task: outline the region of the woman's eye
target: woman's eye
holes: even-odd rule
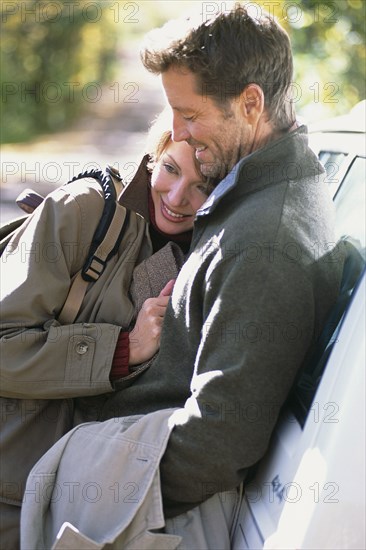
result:
[[[171,164],[165,163],[163,165],[167,172],[172,173],[176,173],[176,171],[174,167]]]

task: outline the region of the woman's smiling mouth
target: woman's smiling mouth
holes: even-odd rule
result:
[[[164,217],[170,221],[178,222],[183,221],[187,218],[191,216],[190,215],[178,213],[173,211],[167,207],[162,198],[161,201],[161,211]]]

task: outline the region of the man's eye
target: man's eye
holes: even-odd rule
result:
[[[211,193],[213,189],[210,185],[206,184],[202,184],[202,185],[197,186],[197,189],[202,193],[207,196],[209,196]]]
[[[192,121],[194,117],[192,116],[182,116],[183,120],[188,121]]]

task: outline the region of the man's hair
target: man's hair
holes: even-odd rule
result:
[[[282,130],[288,129],[295,121],[294,107],[289,94],[293,75],[293,62],[290,41],[288,35],[271,16],[262,12],[260,16],[252,17],[244,6],[237,3],[231,11],[221,11],[205,21],[201,17],[197,22],[192,16],[183,20],[171,20],[160,29],[156,29],[148,33],[141,55],[144,66],[152,73],[159,74],[166,72],[170,68],[187,69],[195,74],[197,87],[196,91],[204,96],[211,96],[220,107],[224,108],[229,100],[239,96],[247,85],[255,83],[263,90],[267,114],[275,129]]]

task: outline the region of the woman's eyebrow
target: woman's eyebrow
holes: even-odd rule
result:
[[[180,166],[179,165],[176,161],[172,156],[172,155],[167,152],[164,154],[169,157],[169,158],[176,167],[180,170]]]

